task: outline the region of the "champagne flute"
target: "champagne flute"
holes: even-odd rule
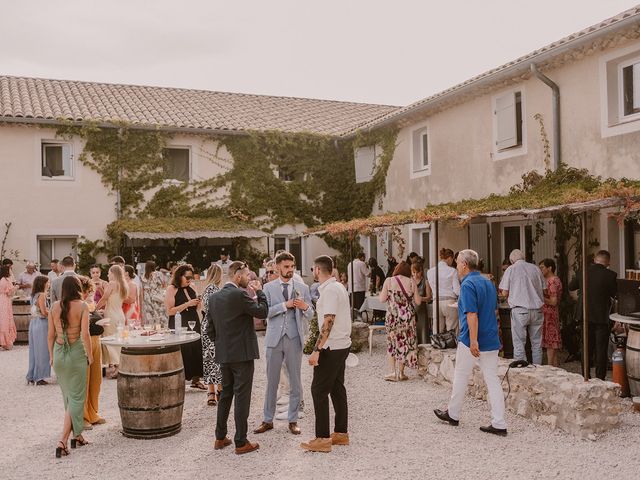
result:
[[[194,331],[194,329],[196,325],[196,321],[194,320],[190,320],[189,319],[188,324],[190,331]]]

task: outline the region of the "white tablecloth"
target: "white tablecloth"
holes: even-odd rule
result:
[[[377,310],[383,311],[387,312],[387,304],[380,301],[378,295],[373,296],[367,296],[364,301],[359,311],[361,312]]]

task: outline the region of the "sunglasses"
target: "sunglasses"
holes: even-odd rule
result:
[[[194,276],[192,275],[185,275],[184,278],[188,280],[193,280],[194,278]]]

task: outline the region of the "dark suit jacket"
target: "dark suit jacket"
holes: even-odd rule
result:
[[[245,291],[232,284],[228,283],[219,291],[209,297],[207,334],[215,343],[215,362],[220,363],[230,363],[254,360],[259,358],[259,350],[254,325],[254,318],[266,319],[269,309],[265,294],[261,291],[257,293],[257,302],[252,299]]]
[[[588,303],[589,323],[608,324],[610,311],[612,300],[617,294],[617,273],[600,264],[595,263],[588,266]],[[569,284],[569,290],[582,289],[582,273],[579,269],[576,276]],[[581,309],[582,296],[580,293],[578,309]]]

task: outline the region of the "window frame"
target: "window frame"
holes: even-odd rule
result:
[[[625,109],[624,88],[624,77],[623,70],[626,68],[635,64],[640,64],[640,55],[633,58],[628,59],[617,64],[616,68],[617,74],[618,114],[618,123],[620,124],[640,120],[640,111],[627,115],[624,113]]]
[[[171,149],[176,150],[188,150],[188,178],[186,181],[177,179],[167,178],[163,178],[163,185],[178,185],[182,184],[189,183],[193,180],[193,162],[192,149],[190,145],[166,145],[163,149],[163,154],[165,150]],[[164,174],[164,164],[163,166],[163,176]],[[164,156],[163,159],[164,162]]]
[[[526,155],[528,150],[527,133],[526,93],[525,85],[519,85],[508,90],[504,90],[492,97],[491,102],[492,130],[491,156],[494,161],[498,161],[515,157]],[[498,137],[497,101],[507,95],[515,95],[520,92],[521,126],[521,134],[522,140],[521,145],[514,146],[499,150],[497,147]]]
[[[75,181],[74,150],[74,146],[72,142],[68,142],[52,139],[40,139],[40,165],[39,169],[40,173],[40,179],[44,181]],[[42,173],[45,166],[45,147],[48,146],[57,146],[62,147],[63,153],[64,156],[64,146],[69,146],[69,175],[47,176]],[[64,167],[64,157],[62,160]]]
[[[431,146],[432,144],[430,124],[422,124],[411,130],[410,167],[410,178],[413,179],[431,175],[432,162]],[[423,139],[426,135],[427,139],[427,148],[425,152]],[[420,168],[416,168],[416,160],[419,159]],[[424,158],[426,152],[427,159],[427,165],[424,165]],[[418,159],[416,157],[416,149],[417,151]],[[416,141],[420,143],[416,146]]]

